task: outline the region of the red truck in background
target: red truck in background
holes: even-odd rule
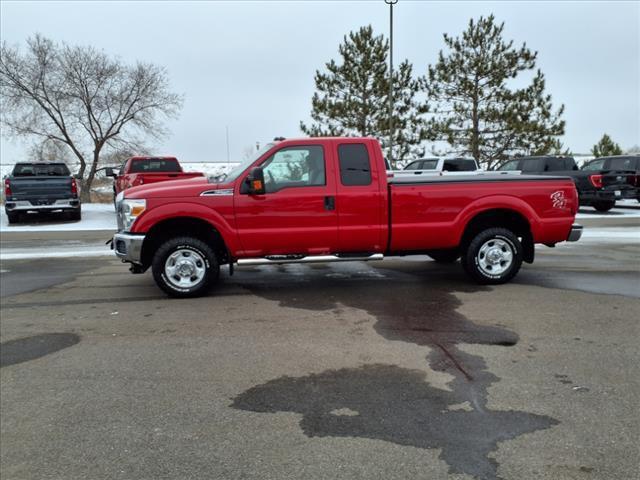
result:
[[[524,262],[533,262],[536,242],[552,246],[559,242],[579,240],[583,227],[574,224],[579,200],[573,180],[564,177],[488,174],[463,176],[388,176],[379,142],[371,138],[305,138],[280,141],[269,144],[227,176],[140,186],[121,192],[117,197],[118,230],[111,243],[116,255],[131,266],[132,273],[142,273],[150,267],[157,285],[171,296],[186,297],[204,295],[218,279],[220,265],[228,264],[232,274],[234,266],[262,264],[382,259],[384,255],[426,254],[441,262],[453,262],[460,258],[463,267],[474,281],[485,284],[501,284],[514,277]]]
[[[105,174],[114,178],[114,199],[117,194],[129,188],[136,186],[149,184],[171,180],[178,180],[205,176],[200,172],[184,172],[176,157],[158,157],[136,156],[128,159],[124,162],[117,173],[114,168],[105,168]]]

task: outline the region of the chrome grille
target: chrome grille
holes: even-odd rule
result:
[[[118,202],[116,205],[116,212],[118,233],[124,231],[125,227],[125,223],[124,214],[122,208],[122,202]]]

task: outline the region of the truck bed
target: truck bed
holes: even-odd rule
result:
[[[433,249],[452,248],[459,245],[464,226],[478,212],[484,209],[502,209],[521,213],[529,224],[536,243],[554,243],[551,239],[567,237],[577,205],[573,205],[574,212],[566,207],[575,194],[574,181],[567,177],[490,174],[479,176],[474,174],[462,176],[403,176],[388,179],[390,209],[389,222],[390,239],[387,246],[390,252],[418,252]]]

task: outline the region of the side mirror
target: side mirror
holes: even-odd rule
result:
[[[77,174],[73,174],[73,178],[77,180],[82,180],[82,176],[80,174],[76,173]]]
[[[105,175],[109,177],[116,177],[117,175],[112,167],[106,167],[105,170]]]
[[[246,181],[248,185],[248,193],[256,195],[262,195],[266,193],[265,188],[263,168],[259,167],[255,167],[250,170],[249,176],[248,174]]]

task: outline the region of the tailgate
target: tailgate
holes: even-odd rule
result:
[[[624,187],[629,187],[635,186],[636,181],[635,178],[636,175],[634,171],[602,171],[602,184],[603,188]]]
[[[11,187],[12,197],[15,200],[25,200],[37,198],[53,200],[70,198],[71,194],[71,177],[63,177],[43,176],[41,177],[12,177],[9,179]]]

